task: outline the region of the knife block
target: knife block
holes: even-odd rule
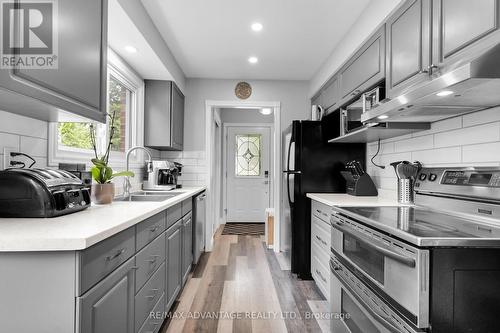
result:
[[[346,181],[346,193],[350,195],[357,196],[378,196],[378,191],[371,177],[366,173],[356,177],[351,174],[350,172],[346,171],[341,171],[342,175]]]

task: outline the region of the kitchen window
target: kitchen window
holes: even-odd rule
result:
[[[131,68],[110,50],[108,56],[108,65],[107,124],[102,124],[89,121],[84,118],[69,114],[61,114],[59,122],[49,124],[49,165],[54,166],[61,162],[84,162],[88,163],[94,154],[90,134],[92,125],[95,129],[97,148],[98,152],[104,152],[111,129],[111,118],[114,114],[115,133],[111,145],[110,162],[124,162],[126,150],[135,145],[142,145],[143,130],[141,129],[143,121],[144,87],[143,80],[137,76]]]

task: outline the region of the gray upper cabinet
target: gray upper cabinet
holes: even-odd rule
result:
[[[450,66],[461,60],[468,59],[477,55],[478,51],[490,47],[499,43],[500,39],[500,33],[499,29],[500,19],[500,0],[476,0],[471,2],[470,0],[435,0],[433,3],[433,65],[442,72],[446,72]]]
[[[92,333],[134,333],[134,297],[135,291],[134,284],[134,258],[133,257],[114,272],[77,300],[77,312],[79,332]]]
[[[153,80],[145,80],[145,146],[162,150],[183,150],[184,115],[184,96],[175,83],[171,81]]]
[[[340,101],[339,106],[341,106],[380,81],[385,77],[385,25],[383,25],[353,56],[340,71],[339,77],[340,83]]]
[[[334,108],[338,107],[338,103],[340,98],[339,83],[338,76],[334,76],[336,77],[331,78],[325,86],[320,95],[320,104],[327,111]]]
[[[399,10],[390,17],[386,24],[386,34],[387,38],[386,53],[386,68],[387,72],[386,79],[387,97],[392,98],[396,97],[409,87],[413,85],[430,79],[428,68],[431,54],[430,51],[431,29],[431,11],[430,0],[409,0]]]
[[[44,120],[56,120],[58,112],[62,110],[102,122],[106,119],[107,33],[107,0],[65,0],[56,2],[57,6],[59,27],[56,31],[57,47],[57,53],[58,68],[52,69],[27,69],[18,67],[9,69],[0,69],[0,109]],[[62,26],[66,22],[70,22],[70,28]]]

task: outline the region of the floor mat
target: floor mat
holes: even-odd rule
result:
[[[226,223],[222,232],[222,235],[265,235],[265,223]]]

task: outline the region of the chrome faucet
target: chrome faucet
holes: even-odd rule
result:
[[[126,171],[129,171],[129,164],[130,154],[134,151],[139,149],[144,151],[146,152],[148,156],[148,160],[146,163],[146,169],[148,173],[152,172],[153,171],[153,167],[152,158],[151,154],[147,148],[140,146],[136,146],[129,149],[126,154]],[[132,186],[130,182],[130,178],[128,176],[125,178],[124,185],[124,191],[123,195],[127,198],[130,197],[130,190]]]

